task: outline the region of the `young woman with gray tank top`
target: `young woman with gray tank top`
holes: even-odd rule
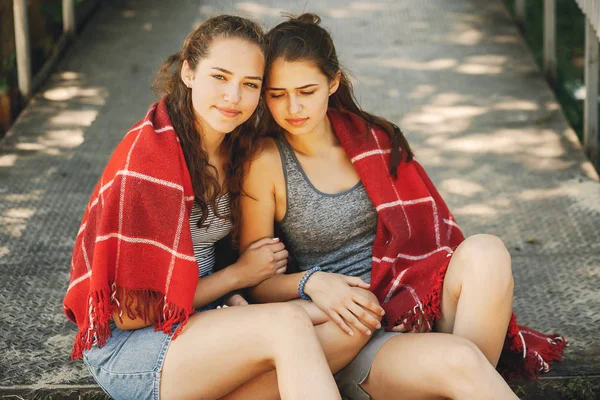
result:
[[[272,137],[265,139],[248,169],[241,201],[241,250],[257,239],[273,236],[277,227],[291,255],[287,274],[272,276],[249,291],[250,300],[258,302],[295,302],[303,306],[310,316],[341,391],[348,399],[444,398],[461,399],[517,399],[495,367],[500,357],[512,313],[513,280],[510,257],[502,241],[492,235],[477,235],[464,239],[452,217],[422,168],[412,157],[412,151],[399,129],[387,120],[364,112],[356,103],[350,82],[339,64],[331,37],[319,24],[319,16],[305,13],[280,24],[268,33],[267,69],[264,96],[268,109],[263,116],[263,128]],[[385,210],[402,210],[411,218],[411,210],[397,205],[420,203],[416,200],[382,203],[379,193],[395,193],[400,199],[416,190],[426,190],[445,229],[431,234],[439,247],[422,256],[383,257],[379,254],[394,244],[398,236],[411,236],[401,231],[389,235]],[[268,373],[240,387],[230,398],[278,399],[275,374]],[[436,253],[435,275],[440,277],[436,294],[439,302],[422,303],[417,287],[429,285],[429,276],[414,280],[413,270],[424,271],[418,261]],[[394,296],[402,291],[415,298],[414,314],[395,315]],[[354,127],[369,126],[377,146],[367,149],[368,140]],[[365,159],[374,155],[385,161],[387,169],[368,171],[377,164]],[[413,235],[419,235],[421,219],[412,224]],[[401,271],[397,259],[404,257],[410,265]],[[412,239],[413,247],[425,242],[424,237]],[[427,310],[427,304],[437,304],[437,310]],[[378,147],[384,141],[391,144],[388,148]]]

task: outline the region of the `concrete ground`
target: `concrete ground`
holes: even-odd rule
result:
[[[515,390],[524,398],[594,398],[600,387],[600,185],[553,95],[500,0],[341,1],[336,0],[304,2],[265,0],[243,1],[208,1],[108,0],[103,3],[47,82],[0,145],[0,397],[71,396],[98,391],[81,362],[69,361],[75,327],[62,315],[62,299],[68,283],[69,261],[79,223],[90,194],[113,148],[132,124],[142,117],[155,98],[149,88],[152,76],[162,60],[179,49],[187,32],[212,13],[233,12],[262,20],[267,28],[274,26],[283,10],[299,13],[304,9],[320,14],[334,38],[344,65],[351,71],[363,107],[400,125],[467,235],[485,232],[501,236],[511,252],[516,280],[515,309],[520,322],[541,330],[564,333],[571,343],[565,361],[539,381],[515,384]]]

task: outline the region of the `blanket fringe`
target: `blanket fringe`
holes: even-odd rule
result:
[[[440,307],[442,290],[445,276],[450,260],[449,260],[441,266],[432,278],[430,291],[424,298],[422,305],[423,308],[422,313],[417,304],[414,308],[403,313],[398,318],[392,318],[388,322],[388,330],[397,325],[403,324],[407,331],[414,330],[418,332],[424,330],[429,332],[433,330],[435,319],[441,317]]]
[[[123,322],[122,316],[124,311],[129,319],[142,318],[146,323],[155,320],[157,316],[161,316],[154,324],[156,330],[161,330],[168,334],[172,333],[175,326],[174,339],[180,334],[193,310],[187,310],[175,304],[167,302],[166,296],[151,290],[137,290],[118,287],[114,283],[109,295],[109,287],[91,293],[88,298],[88,319],[76,336],[71,356],[72,360],[83,358],[83,350],[90,350],[92,346],[103,347],[108,339],[113,336],[110,326],[114,310],[119,310],[119,319]],[[122,301],[120,303],[116,295],[118,290]]]
[[[539,377],[542,372],[548,372],[555,361],[561,361],[564,353],[564,348],[569,345],[564,337],[556,334],[548,335],[534,331],[526,327],[517,325],[516,317],[513,313],[509,324],[503,350],[497,368],[506,380],[527,378],[526,379]],[[444,280],[449,264],[449,260],[432,276],[431,288],[424,298],[421,312],[418,305],[398,316],[389,313],[391,318],[387,321],[386,328],[388,330],[395,326],[403,324],[407,331],[429,331],[433,330],[436,318],[441,318],[440,304]]]
[[[546,335],[517,324],[515,315],[513,314],[510,321],[504,346],[498,366],[498,370],[506,380],[535,378],[539,376],[541,372],[548,372],[551,368],[554,362],[561,361],[564,353],[564,348],[568,346],[568,342],[563,336],[556,334]]]

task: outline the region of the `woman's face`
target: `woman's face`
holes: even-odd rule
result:
[[[265,66],[264,55],[258,46],[245,40],[234,38],[221,38],[213,42],[206,57],[199,62],[194,71],[185,60],[181,73],[182,81],[192,90],[192,101],[201,129],[204,134],[212,132],[223,133],[229,133],[248,119],[254,112],[259,101],[263,74]]]
[[[279,126],[292,135],[299,135],[318,131],[325,127],[329,96],[335,92],[339,85],[339,79],[329,80],[312,61],[297,61],[289,62],[279,58],[272,63],[267,83],[265,101],[273,117]]]

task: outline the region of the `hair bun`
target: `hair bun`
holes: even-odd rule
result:
[[[304,13],[294,18],[290,18],[290,21],[308,24],[312,24],[319,25],[321,21],[321,19],[317,14],[313,13]]]

